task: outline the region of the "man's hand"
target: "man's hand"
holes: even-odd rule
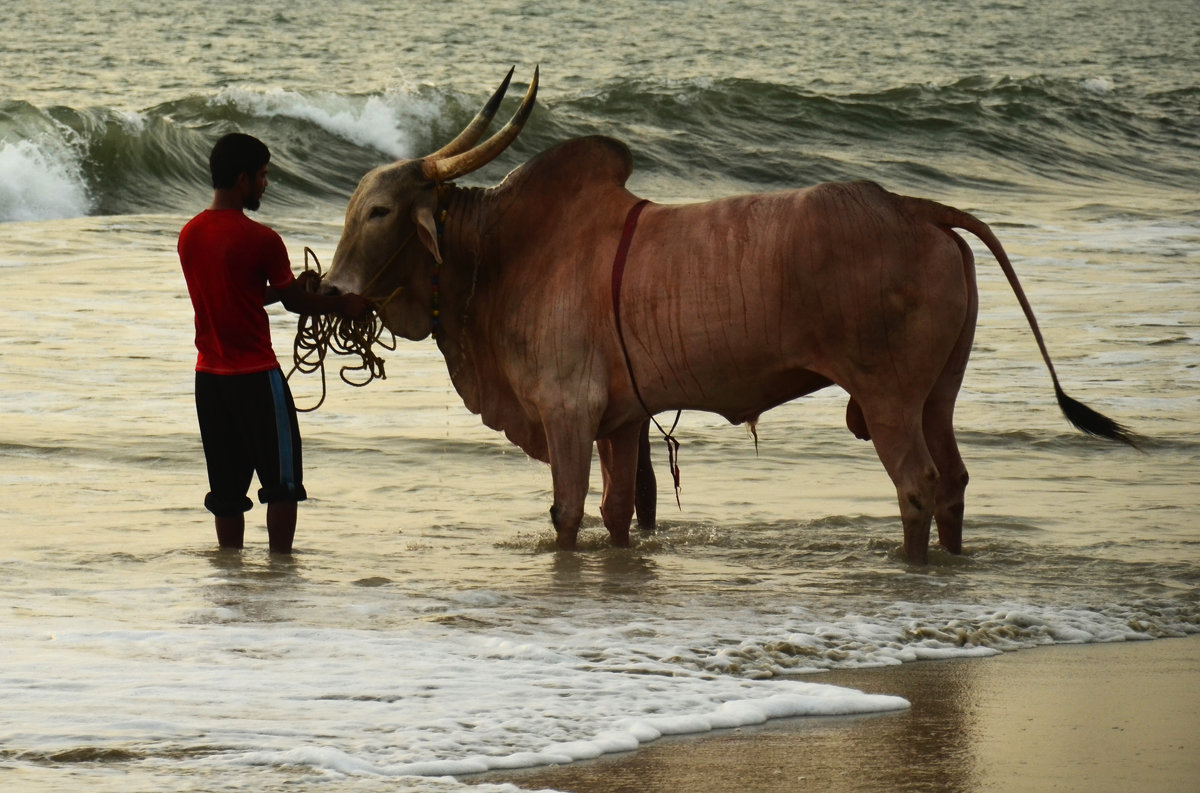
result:
[[[339,302],[337,313],[353,321],[361,321],[367,319],[374,307],[368,300],[357,294],[351,293],[339,294],[335,299]]]
[[[303,290],[310,293],[318,292],[320,288],[321,277],[315,270],[303,270],[295,279]]]

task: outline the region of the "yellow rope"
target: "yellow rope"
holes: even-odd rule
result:
[[[364,320],[353,321],[337,315],[300,315],[293,350],[294,365],[287,377],[298,371],[304,374],[321,371],[321,398],[310,408],[296,408],[300,412],[312,412],[323,404],[327,391],[325,368],[325,358],[330,351],[340,355],[358,356],[362,362],[358,366],[344,365],[340,371],[340,378],[350,386],[363,387],[375,379],[386,379],[384,360],[374,353],[374,346],[378,345],[388,350],[396,350],[396,339],[392,333],[390,342],[382,341],[382,334],[386,330],[379,313],[401,290],[397,289]],[[309,257],[316,263],[317,279],[311,282],[312,288],[318,288],[322,275],[320,262],[313,251],[305,247],[305,270],[309,271]],[[364,372],[367,378],[359,383],[349,378],[347,372]]]

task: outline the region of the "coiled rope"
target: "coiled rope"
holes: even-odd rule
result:
[[[363,387],[375,379],[386,379],[384,360],[375,353],[375,345],[390,351],[396,350],[396,337],[389,331],[390,341],[384,341],[382,337],[386,329],[376,307],[365,320],[353,321],[335,314],[319,315],[300,314],[293,349],[293,366],[287,377],[298,371],[303,374],[321,371],[321,396],[316,404],[307,408],[296,408],[300,412],[313,412],[323,404],[327,393],[325,362],[328,353],[359,357],[361,364],[343,366],[340,371],[342,381],[354,387]],[[308,291],[317,291],[323,276],[320,263],[315,253],[306,246],[305,251],[305,271],[309,271],[310,258],[315,264],[316,277],[307,284]],[[353,379],[348,375],[355,372],[365,373],[365,380],[360,376]]]

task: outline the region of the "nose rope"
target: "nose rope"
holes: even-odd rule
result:
[[[298,371],[304,374],[321,371],[321,396],[314,406],[306,408],[296,408],[298,412],[313,412],[323,404],[327,393],[325,358],[330,350],[341,355],[357,356],[362,362],[357,366],[343,366],[340,371],[342,381],[354,387],[363,387],[375,379],[386,379],[383,359],[376,355],[373,348],[377,344],[387,350],[396,350],[396,340],[393,333],[390,342],[382,342],[382,334],[386,328],[377,311],[402,290],[398,289],[364,320],[355,321],[336,315],[300,315],[293,347],[293,366],[286,378]],[[305,271],[309,270],[309,259],[316,263],[317,279],[309,284],[314,292],[319,286],[322,275],[320,263],[314,251],[305,247]],[[367,378],[360,383],[349,378],[348,372],[365,372]]]
[[[397,247],[393,253],[377,270],[375,274],[362,290],[362,294],[366,296],[371,289],[387,270],[413,238],[416,233],[415,228],[404,241]],[[403,287],[398,285],[386,299],[376,305],[376,312],[380,313],[388,304],[403,291]]]

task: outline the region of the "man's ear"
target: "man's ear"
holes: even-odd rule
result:
[[[254,195],[254,179],[253,175],[241,171],[237,176],[233,186],[233,192],[244,200],[245,197]]]
[[[417,228],[417,233],[420,241],[432,255],[438,264],[443,264],[438,243],[437,225],[434,216],[436,209],[436,193],[432,202],[419,201],[413,208],[412,216]]]

